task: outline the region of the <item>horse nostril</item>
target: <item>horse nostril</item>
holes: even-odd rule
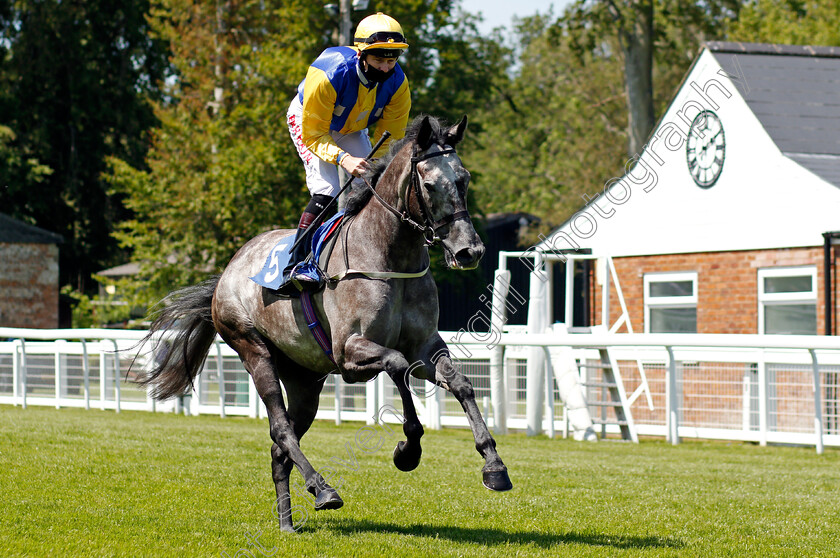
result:
[[[475,265],[480,260],[484,253],[485,249],[483,245],[473,247],[463,248],[456,253],[456,259],[461,266],[468,266]]]

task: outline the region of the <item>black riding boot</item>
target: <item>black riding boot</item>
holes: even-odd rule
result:
[[[297,274],[293,271],[297,265],[303,262],[312,250],[311,242],[312,236],[326,216],[318,218],[323,210],[333,198],[331,196],[316,194],[312,198],[301,216],[295,240],[297,244],[283,273],[284,283],[277,289],[279,293],[287,295],[295,294],[304,289],[311,289],[319,286],[321,282],[303,274]]]

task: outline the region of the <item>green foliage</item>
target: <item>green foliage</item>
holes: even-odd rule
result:
[[[477,113],[483,129],[478,150],[466,153],[465,157],[475,177],[474,186],[478,205],[488,212],[530,212],[543,219],[546,227],[557,223],[583,203],[579,195],[596,188],[616,172],[626,139],[622,124],[624,118],[621,67],[610,53],[576,51],[568,31],[555,25],[545,16],[522,20],[518,30],[522,47],[519,71],[503,88],[486,110]]]
[[[20,0],[0,3],[0,208],[12,216],[62,234],[68,241],[61,249],[61,281],[90,296],[94,284],[88,280],[96,270],[131,259],[141,264],[136,303],[148,303],[178,286],[193,283],[223,268],[236,249],[251,237],[270,228],[294,226],[308,198],[301,165],[288,136],[284,113],[309,63],[333,41],[337,24],[319,3],[306,0],[131,0],[127,2]],[[401,60],[412,87],[413,115],[427,112],[453,122],[469,114],[470,130],[460,151],[473,176],[474,214],[524,210],[541,218],[543,232],[563,222],[610,179],[623,173],[628,144],[628,36],[652,41],[652,102],[655,116],[663,113],[704,40],[732,40],[777,43],[840,45],[840,3],[811,0],[638,0],[622,3],[605,0],[576,0],[561,15],[547,14],[519,21],[512,34],[478,32],[476,16],[459,11],[459,0],[372,0],[366,12],[353,12],[353,24],[374,11],[389,13],[402,23],[411,47]],[[643,16],[650,7],[654,18],[648,38]]]
[[[6,126],[0,125],[0,199],[4,195],[8,195],[10,190],[35,189],[41,186],[53,172],[48,166],[39,163],[36,157],[17,141],[17,137],[12,129]]]
[[[806,45],[840,46],[840,3],[835,1],[805,0],[757,0],[746,4],[741,11],[740,17],[729,25],[729,38],[736,41]]]
[[[120,260],[122,256],[110,234],[114,222],[126,216],[119,198],[106,194],[107,184],[101,177],[107,156],[116,156],[141,165],[146,146],[145,130],[155,122],[146,98],[155,96],[155,84],[165,71],[165,54],[159,42],[148,38],[145,18],[148,0],[135,0],[117,3],[103,0],[47,1],[21,0],[0,6],[0,34],[3,50],[0,60],[0,122],[15,132],[15,139],[8,145],[15,153],[11,169],[0,191],[0,205],[6,213],[63,235],[66,241],[60,252],[60,280],[84,291],[91,273]]]
[[[222,269],[237,249],[252,236],[275,227],[294,228],[309,196],[304,184],[303,168],[288,134],[285,112],[308,65],[324,47],[330,46],[329,30],[334,26],[320,4],[307,2],[233,2],[162,0],[155,3],[150,23],[155,35],[169,42],[176,78],[164,84],[162,99],[154,105],[160,124],[151,135],[151,148],[142,167],[116,158],[110,160],[109,179],[115,193],[123,194],[134,218],[123,221],[115,235],[124,246],[131,249],[150,288],[144,292],[150,302],[180,285],[193,283]],[[412,83],[424,83],[430,74],[428,45],[437,26],[445,24],[449,2],[380,2],[370,6],[370,11],[383,10],[401,21],[412,50],[402,61]]]
[[[164,98],[154,106],[161,125],[153,131],[144,167],[134,166],[123,160],[111,159],[109,179],[115,191],[126,195],[126,204],[135,217],[122,223],[115,236],[134,253],[134,260],[141,263],[141,276],[150,282],[145,292],[150,302],[179,285],[192,283],[223,268],[236,249],[252,236],[272,228],[294,226],[308,197],[303,181],[302,167],[288,134],[284,114],[309,61],[305,54],[321,47],[317,33],[312,33],[311,24],[325,25],[323,8],[307,3],[226,2],[217,14],[217,3],[173,0],[157,3],[150,21],[155,34],[169,41],[177,77],[164,85]]]
[[[486,212],[525,211],[541,217],[543,233],[562,223],[589,198],[597,195],[609,179],[624,174],[628,142],[628,69],[625,58],[628,39],[618,32],[617,17],[629,28],[637,24],[641,2],[618,5],[612,2],[578,0],[557,18],[547,15],[521,20],[516,33],[519,55],[518,68],[477,118],[484,132],[479,139],[480,148],[467,158],[474,170],[476,198]],[[679,2],[672,0],[658,0],[652,4],[654,22],[649,39],[653,42],[652,101],[657,116],[665,110],[703,41],[723,38],[723,25],[738,14],[738,3],[733,0],[718,0],[714,2]]]
[[[406,474],[395,469],[390,457],[400,429],[391,436],[377,427],[385,443],[372,453],[360,452],[355,439],[363,424],[317,421],[300,445],[316,469],[331,477],[345,501],[343,509],[317,512],[309,506],[307,522],[297,534],[280,534],[271,509],[276,497],[271,478],[267,421],[247,418],[189,417],[158,413],[0,406],[0,469],[4,505],[0,511],[0,543],[4,556],[234,556],[241,547],[260,557],[259,551],[247,543],[245,532],[259,537],[267,555],[277,548],[275,556],[350,556],[581,557],[834,556],[840,542],[836,488],[840,480],[840,451],[833,447],[818,456],[812,447],[760,447],[753,444],[685,441],[677,446],[650,440],[638,444],[577,442],[516,434],[496,437],[498,450],[509,468],[514,490],[494,494],[481,486],[481,461],[468,430],[426,431],[419,469]],[[292,485],[301,485],[301,476],[294,471]],[[292,504],[307,505],[297,493]]]
[[[72,306],[71,327],[76,328],[97,328],[119,326],[130,326],[144,316],[146,308],[137,305],[134,293],[143,291],[134,289],[139,285],[122,281],[115,281],[99,276],[93,278],[104,288],[105,292],[90,296],[83,292],[75,291],[69,284],[62,287],[61,294],[72,300]]]

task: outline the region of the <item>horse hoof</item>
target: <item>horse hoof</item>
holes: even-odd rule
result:
[[[507,491],[512,489],[512,485],[506,468],[499,471],[483,471],[483,485],[490,490],[499,491]]]
[[[317,495],[314,507],[316,511],[331,509],[337,509],[342,507],[344,502],[343,501],[335,490],[331,489],[327,489],[322,491]]]
[[[407,472],[416,469],[419,464],[422,452],[421,448],[418,443],[415,447],[418,449],[405,451],[406,441],[399,441],[393,453],[393,460],[395,465],[400,471]]]

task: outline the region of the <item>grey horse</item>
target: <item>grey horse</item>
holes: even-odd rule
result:
[[[315,419],[320,393],[329,373],[340,374],[346,383],[365,382],[385,371],[397,386],[403,404],[405,440],[398,443],[392,459],[399,470],[410,471],[418,466],[421,455],[420,439],[424,432],[416,413],[408,382],[410,375],[449,390],[462,405],[474,435],[476,449],[484,459],[483,484],[496,492],[512,489],[510,479],[476,403],[470,382],[455,365],[437,329],[439,308],[435,283],[430,273],[418,273],[429,268],[428,246],[439,239],[449,268],[468,269],[476,267],[485,249],[471,222],[465,203],[470,176],[454,149],[463,137],[468,119],[448,128],[429,115],[413,121],[405,134],[376,165],[367,188],[354,192],[348,203],[343,226],[325,270],[328,276],[341,276],[311,298],[331,343],[334,361],[319,347],[304,318],[300,300],[283,298],[250,280],[260,269],[272,247],[294,230],[273,230],[253,238],[236,253],[221,276],[167,295],[149,333],[150,337],[173,325],[176,333],[167,352],[141,382],[151,386],[153,396],[161,400],[188,392],[217,333],[238,353],[268,411],[273,475],[277,496],[277,510],[281,531],[294,531],[288,477],[295,466],[304,478],[306,489],[315,496],[315,510],[340,508],[344,501],[307,460],[298,443]]]

